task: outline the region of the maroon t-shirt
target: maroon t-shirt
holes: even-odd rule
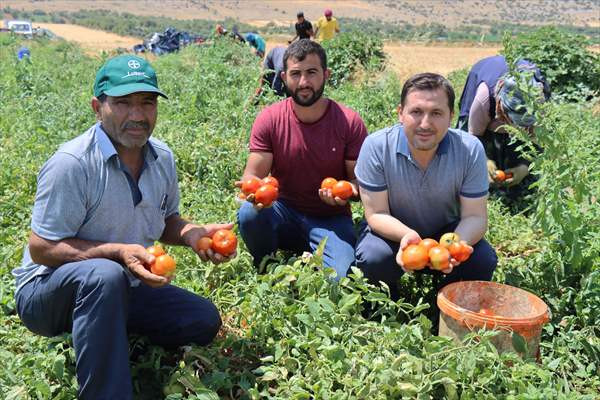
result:
[[[322,180],[327,177],[348,180],[344,160],[356,160],[361,146],[367,135],[366,128],[358,113],[331,100],[324,115],[318,121],[309,124],[301,122],[294,113],[292,97],[264,109],[257,117],[252,128],[249,148],[251,152],[266,152],[274,154],[271,173],[280,183],[279,198],[299,211],[308,215],[319,216],[350,214],[350,207],[330,206],[321,201],[318,192]]]

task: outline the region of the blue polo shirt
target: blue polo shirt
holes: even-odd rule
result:
[[[73,238],[111,243],[139,244],[147,247],[162,236],[166,218],[178,212],[179,194],[175,164],[172,152],[165,144],[151,137],[144,147],[144,166],[137,182],[131,176],[119,158],[114,146],[98,122],[82,135],[62,145],[58,150],[43,166],[38,176],[37,189],[32,215],[31,229],[39,236],[52,241]],[[26,246],[21,267],[12,270],[16,281],[17,291],[35,276],[50,273],[52,268],[34,263]],[[137,279],[130,275],[131,284],[138,284]]]
[[[451,128],[440,143],[436,153],[426,170],[422,170],[412,157],[402,125],[398,124],[369,135],[363,144],[355,168],[355,172],[359,185],[364,189],[375,192],[387,190],[390,214],[409,227],[415,230],[423,237],[429,237],[438,232],[446,225],[458,221],[460,217],[460,197],[479,198],[487,195],[489,187],[485,153],[482,145],[478,139],[469,133]]]

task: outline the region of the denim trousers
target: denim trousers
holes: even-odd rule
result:
[[[351,217],[347,215],[340,215],[328,217],[318,217],[305,215],[281,201],[277,201],[270,207],[259,211],[254,208],[250,202],[243,201],[238,212],[238,220],[240,233],[249,251],[253,257],[255,266],[259,266],[263,258],[279,249],[292,251],[298,253],[305,251],[315,251],[323,238],[327,238],[323,255],[323,262],[325,267],[333,268],[337,274],[336,281],[345,276],[348,270],[355,260],[355,250],[356,236]]]
[[[371,284],[378,285],[380,281],[387,284],[390,289],[390,295],[393,300],[399,299],[400,295],[397,283],[404,273],[396,261],[396,255],[399,249],[399,243],[388,240],[371,231],[367,224],[362,223],[356,251],[357,267],[361,269]],[[436,275],[440,280],[437,290],[453,282],[469,280],[479,280],[490,281],[497,265],[497,256],[494,249],[485,239],[482,239],[473,246],[473,252],[468,260],[453,268],[452,272],[446,275],[439,271],[428,269],[418,271],[414,273],[426,273]],[[447,226],[431,238],[438,240],[445,232],[453,232],[458,223],[454,223]]]
[[[147,336],[152,343],[168,347],[174,347],[192,343],[203,345],[211,342],[220,328],[221,320],[217,309],[210,301],[183,289],[170,285],[159,288],[152,288],[142,283],[138,286],[131,286],[123,266],[114,261],[99,258],[65,264],[53,270],[50,274],[37,276],[20,289],[15,296],[18,314],[28,329],[37,334],[49,337],[71,331],[76,358],[76,369],[80,399],[131,399],[133,395],[129,359],[128,332]]]

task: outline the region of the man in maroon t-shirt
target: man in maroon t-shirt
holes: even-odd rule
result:
[[[284,54],[284,69],[281,76],[290,97],[266,108],[258,115],[252,128],[248,158],[242,181],[255,177],[262,178],[270,174],[279,180],[279,197],[272,207],[262,209],[245,200],[238,213],[238,218],[241,235],[253,257],[255,266],[259,265],[263,257],[279,249],[292,250],[296,252],[314,251],[323,239],[327,238],[323,256],[324,266],[335,269],[338,279],[345,276],[350,265],[355,262],[354,249],[356,240],[348,202],[332,195],[330,190],[320,189],[321,181],[327,177],[350,181],[353,187],[354,199],[358,197],[354,169],[361,145],[367,135],[366,128],[360,116],[352,110],[322,96],[325,84],[330,72],[327,68],[325,50],[317,43],[304,38],[290,45]]]

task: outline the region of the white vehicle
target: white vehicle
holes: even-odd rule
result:
[[[12,21],[7,21],[6,26],[8,29],[16,34],[19,34],[29,36],[33,36],[33,31],[31,22],[22,20],[10,20]]]

